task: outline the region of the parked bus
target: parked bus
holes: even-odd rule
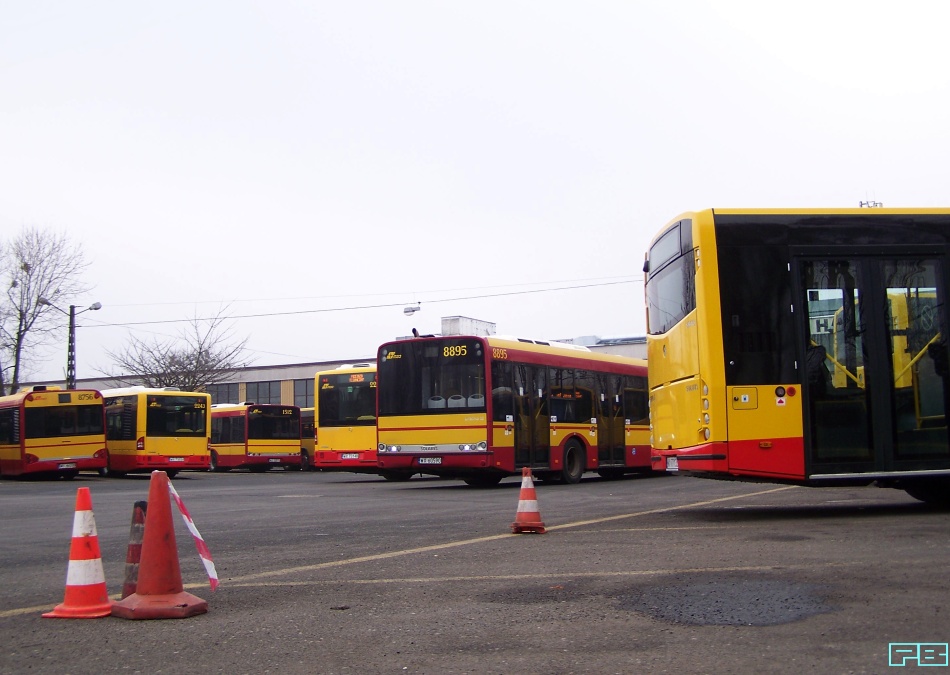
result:
[[[817,486],[872,483],[899,488],[924,501],[950,503],[950,439],[947,422],[948,396],[947,305],[950,277],[950,209],[709,210],[683,214],[665,226],[651,244],[645,263],[653,468]]]
[[[107,475],[114,476],[158,470],[165,471],[171,479],[181,470],[207,470],[209,466],[210,415],[211,399],[209,394],[172,389],[135,386],[102,391],[106,414],[106,432],[108,452]]]
[[[444,336],[405,339],[384,344],[378,350],[378,464],[382,472],[404,478],[418,472],[460,479],[473,486],[490,486],[528,466],[539,479],[577,483],[585,471],[596,471],[605,479],[650,470],[649,430],[647,424],[647,367],[643,360],[594,353],[587,348],[557,343],[498,337]]]
[[[376,445],[376,365],[368,363],[358,363],[316,373],[315,382],[316,448],[315,467],[323,471],[345,471],[359,473],[378,473]]]
[[[300,469],[304,471],[309,471],[314,469],[313,462],[315,447],[315,415],[313,407],[300,408],[301,433]]]
[[[0,397],[0,476],[46,473],[72,479],[82,470],[98,470],[106,466],[106,446],[103,401],[100,392],[93,390],[63,390],[52,387],[37,386],[32,389]]]
[[[211,446],[210,469],[217,471],[228,471],[234,468],[246,468],[252,471],[264,471],[276,466],[299,469],[301,460],[301,437],[300,408],[296,406],[275,404],[258,404],[246,402],[241,404],[213,404],[211,411]]]

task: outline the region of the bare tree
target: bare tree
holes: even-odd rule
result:
[[[71,241],[65,233],[56,233],[25,226],[16,237],[0,245],[0,278],[5,292],[0,302],[0,393],[16,391],[32,365],[29,360],[37,347],[49,342],[53,335],[62,331],[64,326],[58,305],[66,304],[77,295],[88,290],[78,279],[87,266],[81,246]],[[40,305],[39,298],[44,298],[48,303]]]
[[[100,371],[104,375],[114,380],[117,386],[128,385],[143,385],[149,387],[176,387],[185,391],[203,391],[234,369],[247,365],[241,359],[249,338],[235,341],[232,329],[226,325],[227,319],[221,311],[216,316],[206,319],[193,318],[177,340],[173,338],[163,341],[157,339],[145,340],[132,336],[127,347],[119,352],[107,352],[114,362],[117,368],[127,374],[119,375]]]

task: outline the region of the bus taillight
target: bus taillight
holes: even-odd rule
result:
[[[36,455],[30,454],[26,454],[24,458],[26,464],[28,465],[36,462],[40,460],[39,459]]]
[[[107,450],[106,448],[102,448],[94,453],[93,457],[97,459],[106,458],[107,456]]]
[[[139,451],[143,451],[145,447],[145,438],[143,437],[139,437],[136,442],[136,450]]]

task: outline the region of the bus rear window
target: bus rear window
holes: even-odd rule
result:
[[[103,407],[99,405],[69,405],[71,406],[29,407],[25,409],[25,439],[51,438],[69,436],[104,434],[103,417]]]

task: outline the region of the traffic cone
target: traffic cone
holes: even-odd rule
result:
[[[112,608],[112,616],[129,619],[149,619],[184,618],[207,612],[207,602],[183,590],[178,555],[173,526],[167,473],[153,470],[151,477],[136,591],[127,597],[115,602]]]
[[[515,521],[511,526],[513,533],[535,533],[542,534],[546,532],[545,528],[539,513],[535,489],[530,468],[525,466],[522,471],[522,483],[518,507]]]
[[[125,598],[136,592],[139,566],[140,565],[143,536],[147,505],[147,501],[138,501],[134,503],[130,534],[130,540],[128,544],[125,571],[125,576],[121,598]]]
[[[112,603],[107,591],[90,494],[89,487],[79,487],[77,494],[64,601],[50,612],[42,614],[46,618],[97,618],[107,616],[111,613]]]

